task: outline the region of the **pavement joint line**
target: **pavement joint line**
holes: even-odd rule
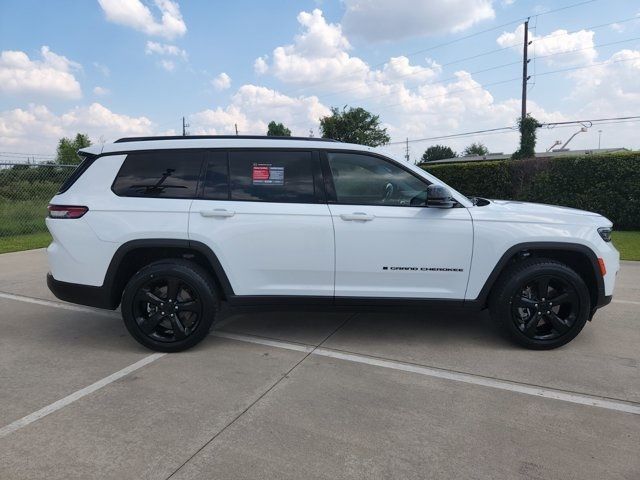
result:
[[[59,410],[84,397],[96,391],[157,360],[165,356],[167,353],[154,353],[110,375],[99,380],[88,386],[76,391],[69,395],[5,426],[0,429],[0,439],[46,416]]]
[[[299,351],[309,353],[313,351],[316,347],[309,345],[287,342],[249,335],[232,333],[232,332],[213,331],[210,335],[217,337],[241,341],[244,342],[276,347],[277,348],[281,348],[289,350]]]
[[[0,291],[0,298],[24,302],[39,305],[86,313],[91,313],[112,318],[116,318],[120,316],[119,313],[113,311],[100,309],[96,309],[89,307],[76,305],[31,297],[14,294]]]
[[[306,354],[299,360],[285,373],[268,388],[263,392],[241,412],[237,415],[199,448],[165,479],[168,480],[181,470],[188,463],[192,460],[203,450],[235,423],[256,404],[265,397],[286,378],[303,362],[318,348],[346,324],[346,323],[358,314],[351,315],[328,335],[317,345],[313,346],[309,345],[297,344],[266,339],[262,339],[259,337],[249,337],[261,342],[254,341],[249,343],[256,343],[260,345],[264,345],[292,350]],[[238,341],[247,341],[240,339],[248,336],[222,332],[212,332],[210,335],[217,337],[226,338]]]
[[[309,355],[315,355],[343,360],[356,363],[419,374],[426,376],[520,393],[532,396],[558,400],[566,402],[596,407],[633,414],[640,415],[640,404],[619,400],[614,400],[586,394],[576,393],[504,380],[496,379],[484,376],[438,368],[373,357],[331,349],[307,346],[310,350]],[[304,352],[299,344],[291,344],[287,342],[275,341],[254,336],[239,334],[228,334],[214,331],[213,335],[234,340]]]
[[[293,344],[286,342],[267,340],[262,345],[277,346],[274,344],[283,345],[278,348],[285,348],[297,351],[301,351],[306,354],[297,362],[284,374],[232,420],[228,423],[209,440],[199,448],[186,460],[168,476],[166,480],[169,480],[188,463],[217,438],[222,434],[281,383],[287,377],[317,349],[330,338],[347,323],[352,319],[356,317],[357,313],[349,316],[316,345],[314,346],[299,344]],[[242,341],[238,337],[248,337],[244,335],[230,334],[223,332],[215,332],[211,335]],[[299,347],[307,347],[308,350],[300,350]],[[259,340],[259,337],[252,337]]]
[[[617,300],[616,299],[612,300],[613,303],[630,304],[636,305],[640,305],[640,301],[622,300],[623,299]]]

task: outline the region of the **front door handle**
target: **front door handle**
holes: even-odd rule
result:
[[[225,209],[214,209],[210,210],[201,210],[200,212],[201,216],[206,217],[231,217],[235,215],[235,213],[236,212]]]
[[[342,219],[346,221],[370,221],[374,219],[375,217],[374,215],[365,213],[363,212],[355,212],[351,214],[342,214],[340,215],[341,219]]]

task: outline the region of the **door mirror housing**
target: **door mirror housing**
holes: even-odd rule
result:
[[[427,187],[427,199],[426,203],[427,207],[438,208],[451,208],[455,205],[455,201],[449,189],[440,185],[432,184]]]

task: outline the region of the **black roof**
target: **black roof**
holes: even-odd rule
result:
[[[189,136],[159,136],[137,137],[127,137],[118,139],[113,143],[120,143],[146,141],[163,140],[177,140],[200,139],[245,139],[278,140],[295,140],[312,141],[337,142],[337,140],[325,138],[303,137],[277,136],[242,135],[191,135]]]

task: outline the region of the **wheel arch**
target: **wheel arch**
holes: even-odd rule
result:
[[[120,246],[114,254],[107,270],[103,284],[103,288],[107,291],[111,308],[115,309],[120,303],[123,291],[130,278],[140,269],[151,262],[164,259],[179,258],[190,260],[204,268],[212,275],[218,292],[222,299],[228,298],[234,294],[231,284],[216,254],[206,245],[200,242],[183,239],[141,239],[127,242]]]
[[[560,242],[529,242],[515,245],[509,248],[502,256],[485,282],[477,298],[471,301],[481,308],[485,308],[490,294],[500,275],[513,263],[526,258],[536,257],[553,259],[566,264],[577,272],[584,280],[589,290],[593,308],[605,303],[604,280],[599,267],[598,258],[592,249],[583,244]]]

